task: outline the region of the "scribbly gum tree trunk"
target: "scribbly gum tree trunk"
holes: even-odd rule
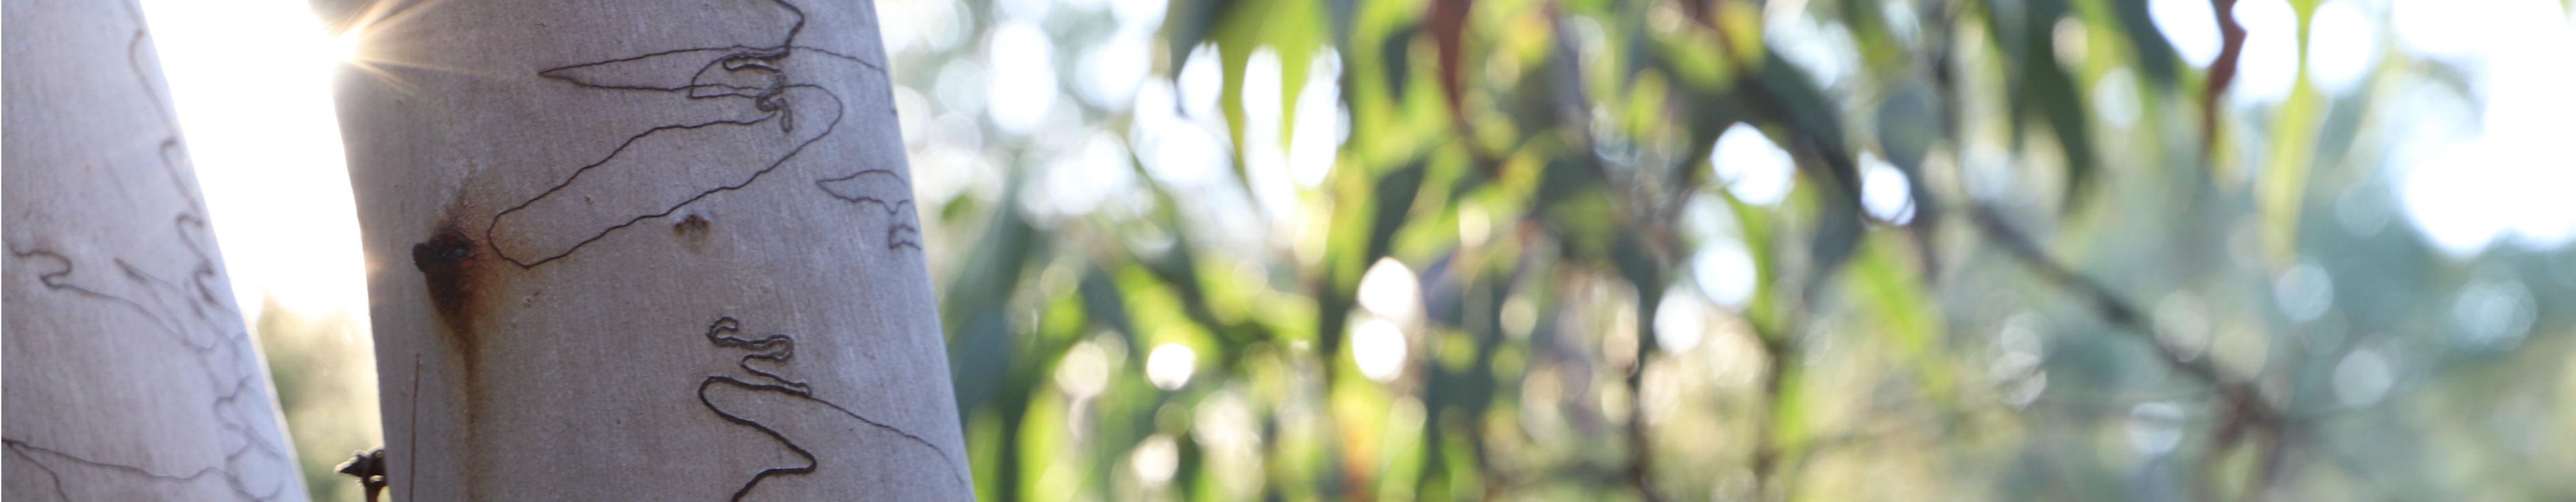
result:
[[[117,1],[12,1],[5,2],[5,54],[0,54],[0,76],[5,88],[5,145],[0,145],[0,205],[5,205],[6,256],[0,256],[0,303],[5,305],[5,417],[0,417],[6,500],[304,500],[304,487],[259,353],[235,305],[170,108],[152,45],[136,6]]]
[[[844,500],[970,500],[973,496],[873,8],[868,3],[803,0],[620,1],[453,1],[321,6],[326,18],[364,31],[362,55],[340,78],[338,100],[367,255],[387,430],[390,491],[402,500]]]

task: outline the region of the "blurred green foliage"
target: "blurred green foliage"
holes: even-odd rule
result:
[[[309,312],[286,308],[268,296],[254,326],[272,380],[308,493],[315,500],[362,500],[364,494],[355,479],[335,472],[336,465],[350,459],[354,452],[384,446],[375,364],[363,318],[354,318],[343,311]]]
[[[1916,500],[2569,499],[2576,462],[2576,373],[2568,370],[2576,265],[2568,250],[2501,248],[2465,257],[2442,255],[2405,227],[2385,155],[2410,139],[2388,104],[2424,87],[2470,102],[2454,67],[2385,50],[2356,89],[2329,94],[2305,78],[2282,100],[2228,101],[2232,54],[2211,68],[2181,59],[2141,0],[1680,0],[1195,0],[883,2],[913,168],[935,213],[930,239],[979,494],[990,500]],[[1788,197],[1766,196],[1721,142],[1734,135],[1795,165]],[[2288,3],[2303,20],[2320,2]]]

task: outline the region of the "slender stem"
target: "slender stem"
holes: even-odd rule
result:
[[[2213,452],[2222,452],[2244,441],[2249,433],[2262,435],[2259,469],[2248,494],[2260,494],[2279,472],[2285,456],[2283,435],[2287,426],[2281,413],[2262,397],[2251,378],[2226,374],[2206,357],[2199,357],[2160,335],[2150,319],[2107,286],[2049,257],[2036,241],[2012,226],[1990,205],[1975,202],[1972,213],[1979,229],[1995,243],[2052,283],[2083,298],[2105,320],[2145,339],[2167,365],[2212,387],[2218,395],[2215,405],[2221,419],[2213,439]],[[2211,499],[2210,493],[2201,493],[2202,499]]]

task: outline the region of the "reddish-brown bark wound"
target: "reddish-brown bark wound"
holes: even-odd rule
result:
[[[414,244],[411,251],[414,266],[423,276],[430,303],[439,325],[429,331],[445,335],[440,337],[458,365],[449,367],[458,376],[449,381],[462,385],[463,400],[450,411],[460,414],[463,419],[450,444],[462,446],[469,462],[482,463],[477,431],[480,425],[482,404],[488,395],[481,387],[479,362],[483,357],[478,349],[480,317],[488,314],[491,292],[497,285],[493,276],[506,263],[492,258],[496,256],[485,243],[475,240],[461,222],[482,220],[475,218],[469,206],[459,201],[452,201],[439,222],[424,240]],[[480,484],[469,478],[461,489],[466,493],[475,493]]]
[[[465,203],[451,203],[443,218],[426,238],[411,248],[414,267],[423,274],[427,294],[439,325],[433,330],[441,333],[462,364],[470,383],[473,370],[480,357],[477,350],[481,317],[488,315],[496,274],[502,263],[486,244],[474,238],[461,222],[476,221]]]
[[[674,232],[686,235],[701,234],[707,230],[710,225],[710,221],[697,214],[689,214],[681,221],[674,224]]]
[[[711,221],[700,214],[691,213],[685,216],[681,221],[674,223],[672,227],[674,234],[683,238],[694,249],[705,242],[711,226]]]

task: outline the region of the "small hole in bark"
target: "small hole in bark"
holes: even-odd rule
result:
[[[690,214],[678,222],[673,224],[674,233],[685,235],[700,235],[707,231],[711,222],[707,219],[697,214]]]

